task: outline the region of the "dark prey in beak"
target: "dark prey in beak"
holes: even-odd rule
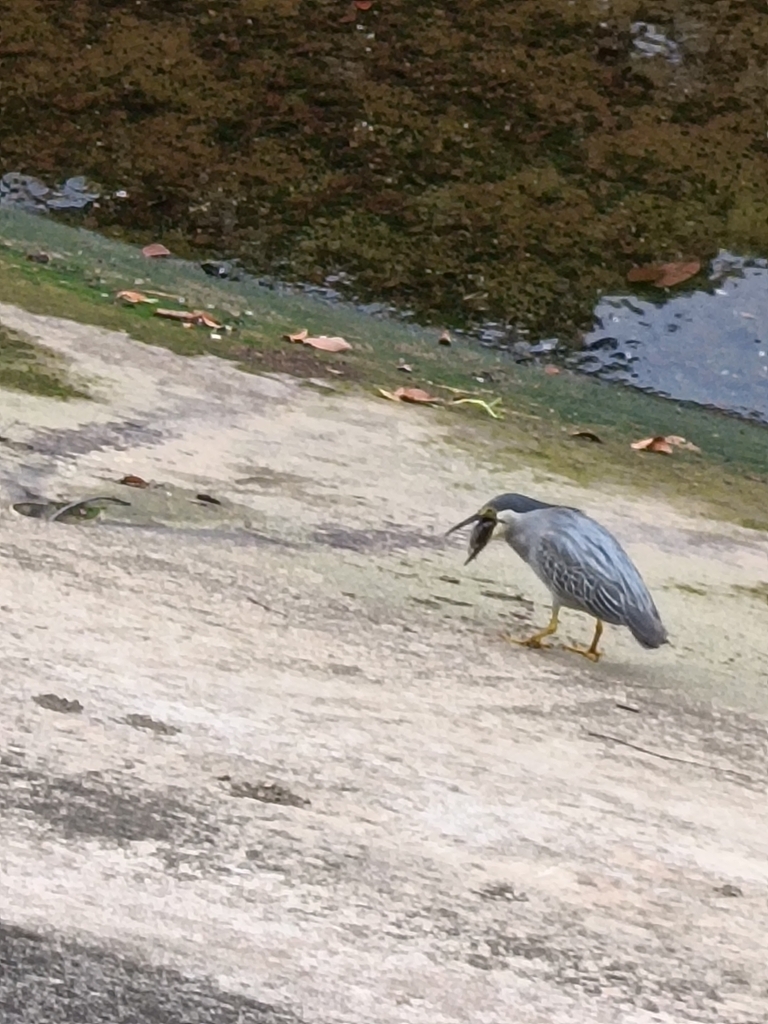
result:
[[[470,524],[474,524],[469,538],[468,549],[469,553],[464,565],[474,560],[489,542],[497,523],[496,511],[492,508],[488,507],[462,521],[447,531],[446,536]]]

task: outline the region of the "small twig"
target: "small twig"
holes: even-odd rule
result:
[[[590,737],[612,742],[619,744],[649,755],[658,757],[664,760],[700,767],[712,767],[693,760],[680,758],[676,756],[658,752],[615,736],[605,734],[587,730],[586,735]]]
[[[756,781],[750,776],[729,768],[723,768],[715,765],[679,757],[650,749],[621,738],[585,729],[585,734],[590,737],[612,742],[667,761],[693,766],[713,771],[726,773],[750,782]]]
[[[246,600],[270,613],[281,615],[285,615],[284,612],[274,608],[266,603],[259,600],[249,595],[246,595]]]
[[[477,389],[471,390],[444,385],[430,381],[429,384],[440,389],[445,390],[455,395],[462,395],[466,396],[475,395],[479,393],[491,393],[489,389]]]
[[[500,397],[491,402],[478,398],[466,397],[468,398],[456,398],[450,403],[451,405],[470,404],[476,405],[486,411],[493,419],[501,419],[503,415],[502,409],[497,409],[501,401]]]

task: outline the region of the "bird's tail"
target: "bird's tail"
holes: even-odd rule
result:
[[[633,616],[628,623],[631,633],[641,646],[648,649],[655,649],[669,642],[668,634],[655,607],[643,613]]]

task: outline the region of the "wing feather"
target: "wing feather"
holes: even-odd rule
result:
[[[637,569],[616,539],[602,526],[583,514],[564,508],[539,539],[536,555],[541,569],[540,575],[563,605],[586,611],[595,617],[613,625],[628,625],[634,632],[646,621],[652,620],[661,625],[654,603]]]

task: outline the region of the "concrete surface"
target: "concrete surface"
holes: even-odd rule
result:
[[[763,535],[708,521],[627,494],[583,492],[561,480],[535,480],[526,468],[472,463],[450,437],[471,421],[358,396],[319,393],[288,380],[247,376],[210,358],[186,360],[119,335],[2,306],[0,320],[68,356],[98,400],[65,404],[8,393],[0,394],[0,603],[3,627],[0,668],[0,1017],[4,1024],[198,1024],[642,1024],[692,1021],[743,1024],[768,1021],[768,769],[768,543]],[[442,531],[494,494],[510,488],[579,505],[615,530],[638,562],[671,633],[672,647],[646,653],[620,630],[606,629],[604,659],[597,667],[561,650],[527,651],[499,640],[502,629],[523,632],[546,620],[546,595],[528,569],[500,544],[463,569],[463,537],[442,541]],[[9,507],[23,498],[65,499],[110,492],[133,503],[80,526],[25,518]],[[566,612],[562,640],[588,638],[590,622]],[[155,483],[142,491],[115,483],[128,472]]]

